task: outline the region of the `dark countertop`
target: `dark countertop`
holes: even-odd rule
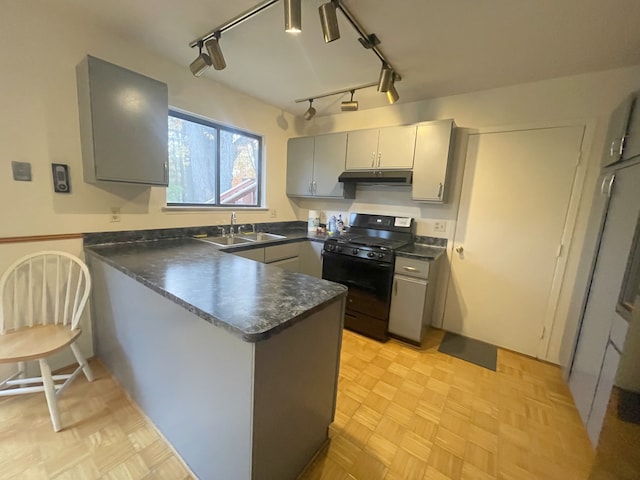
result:
[[[396,256],[402,257],[413,258],[432,261],[437,259],[438,257],[446,252],[446,248],[432,245],[426,245],[418,243],[414,243],[396,250]]]
[[[89,264],[93,256],[103,261],[205,320],[224,329],[248,342],[258,342],[296,323],[346,294],[347,288],[341,285],[225,253],[230,250],[238,251],[227,247],[223,250],[209,243],[189,238],[87,246],[85,250]],[[274,245],[276,241],[263,242],[262,246]],[[299,238],[308,238],[305,231]],[[286,241],[293,240],[289,235]]]

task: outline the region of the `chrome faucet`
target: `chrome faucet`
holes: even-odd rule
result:
[[[234,231],[234,227],[236,224],[236,213],[234,210],[231,214],[230,233],[231,236],[233,236],[235,232]]]

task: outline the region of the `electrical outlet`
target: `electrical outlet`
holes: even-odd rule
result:
[[[434,232],[445,232],[446,230],[446,222],[444,221],[435,221],[434,224],[434,229],[433,227]]]
[[[270,212],[270,216],[271,218],[275,218],[277,217],[277,213],[276,209],[271,209]]]
[[[110,219],[110,223],[116,223],[121,221],[121,209],[118,207],[112,207],[111,210]]]

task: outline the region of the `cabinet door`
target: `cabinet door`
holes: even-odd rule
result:
[[[590,439],[593,446],[596,447],[606,412],[616,373],[620,359],[620,355],[613,345],[609,344],[607,348],[599,378],[593,403],[587,424],[587,431]]]
[[[235,252],[234,255],[246,258],[263,263],[265,259],[265,248],[253,248],[253,249],[241,251],[239,252]]]
[[[302,243],[300,251],[300,273],[302,273],[319,278],[322,278],[322,256],[323,242],[308,241],[303,243]]]
[[[421,342],[422,337],[424,306],[426,297],[427,283],[425,280],[410,278],[396,275],[394,278],[393,291],[390,309],[388,330],[391,333],[416,342]]]
[[[378,141],[378,150],[376,167],[383,169],[412,169],[414,161],[414,153],[416,138],[416,126],[403,126],[399,127],[392,127],[380,129]]]
[[[437,122],[432,122],[418,126],[417,131],[413,171],[412,200],[419,201],[437,202],[442,203],[444,199],[452,137],[453,120]]]
[[[299,272],[299,257],[295,257],[287,259],[276,261],[268,264],[272,266],[276,266],[288,271]]]
[[[345,168],[345,161],[347,141],[347,133],[338,133],[336,134],[315,136],[313,176],[313,192],[315,196],[330,197],[343,197],[343,184],[338,182],[338,178]]]
[[[640,183],[640,163],[617,171],[612,191],[611,198],[601,239],[587,301],[580,328],[578,341],[569,379],[569,386],[578,410],[584,423],[587,423],[591,409],[611,327],[636,224],[640,210],[640,197],[637,190]]]
[[[625,135],[630,118],[632,108],[634,101],[634,95],[629,95],[614,111],[611,116],[605,142],[605,148],[603,154],[603,167],[612,164],[621,159],[624,150],[624,146],[626,142]]]
[[[89,182],[104,181],[166,186],[168,182],[167,168],[168,156],[168,92],[166,84],[94,57],[89,56],[77,67],[82,148],[85,180]]]
[[[314,156],[314,137],[300,137],[288,139],[287,158],[287,173],[286,194],[292,196],[312,196],[312,190],[313,168]]]
[[[640,155],[640,97],[640,92],[635,92],[635,99],[631,109],[631,115],[627,126],[626,135],[622,158],[624,160]]]
[[[347,145],[346,166],[346,170],[369,170],[376,167],[377,162],[378,140],[379,129],[373,129],[371,130],[361,130],[348,132]]]

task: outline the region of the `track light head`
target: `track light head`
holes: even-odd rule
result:
[[[351,97],[350,101],[343,101],[341,104],[341,111],[357,111],[359,106],[358,101],[354,101],[353,98],[355,90],[351,90]]]
[[[378,92],[387,92],[389,88],[393,81],[394,71],[386,65],[383,65],[381,69],[378,84]]]
[[[226,62],[225,60],[219,44],[220,33],[216,33],[215,35],[206,41],[204,45],[207,50],[213,66],[215,70],[222,70],[226,68]]]
[[[398,101],[399,97],[399,95],[395,87],[393,81],[386,92],[387,98],[390,104],[393,104]]]
[[[199,50],[199,54],[197,58],[190,64],[190,69],[193,75],[197,77],[201,76],[212,64],[212,61],[208,54],[202,52],[202,42],[199,42],[198,45]]]
[[[319,15],[325,43],[329,43],[340,38],[340,35],[336,12],[336,4],[332,1],[322,4],[319,8]]]
[[[302,31],[301,22],[301,0],[284,0],[285,31],[289,33],[298,33]]]
[[[316,109],[312,106],[313,100],[314,99],[309,99],[309,107],[307,110],[304,114],[304,119],[308,121],[309,120],[310,120],[314,117],[316,113]]]

